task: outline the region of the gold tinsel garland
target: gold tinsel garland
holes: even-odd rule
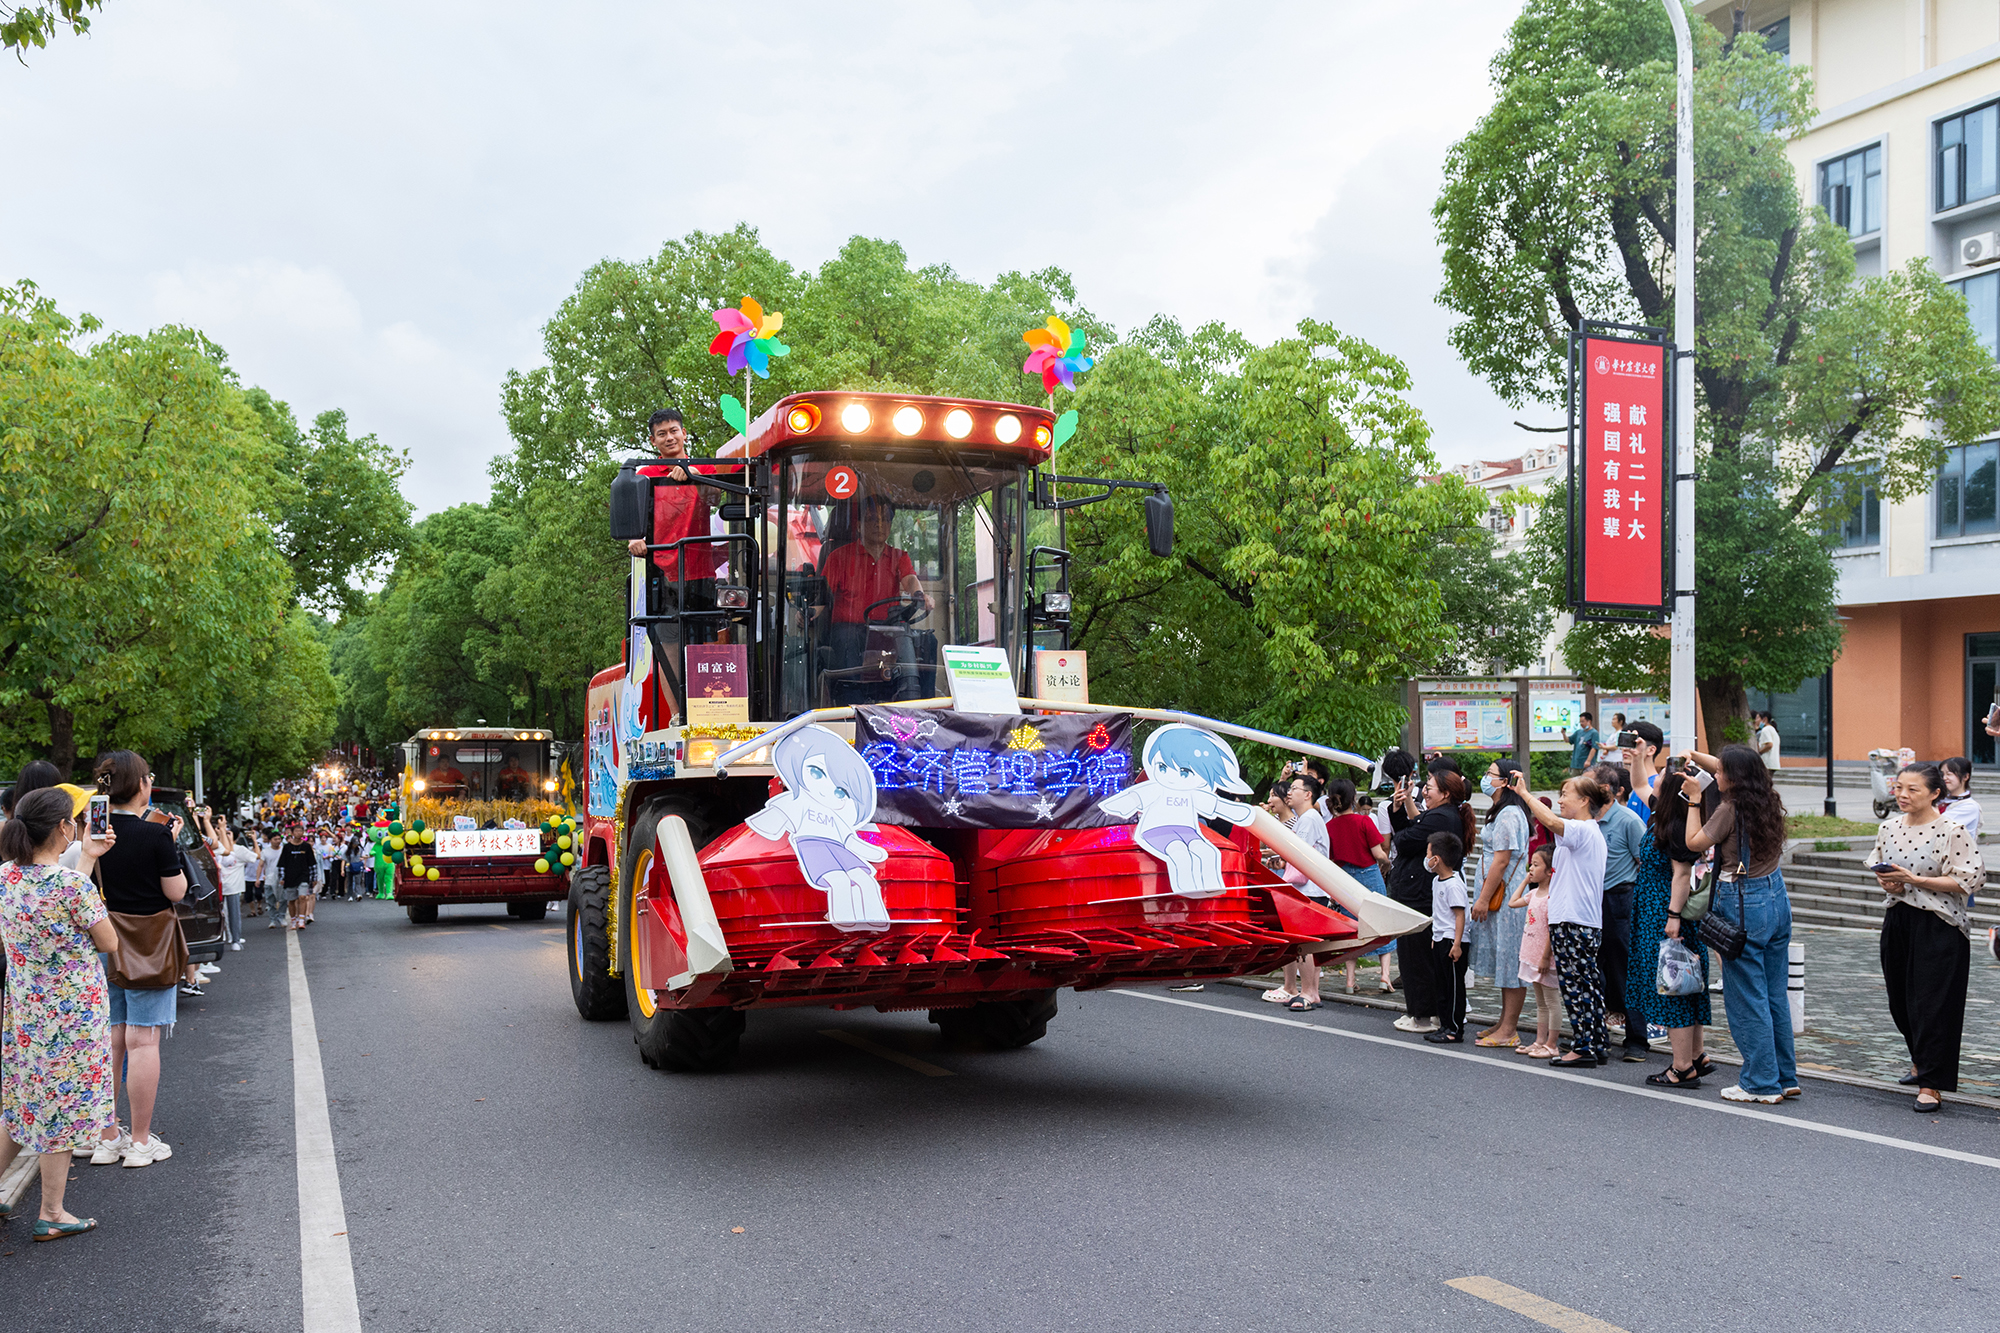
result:
[[[769,728],[751,725],[731,724],[691,725],[683,735],[688,739],[712,739],[739,742],[750,740],[764,734]]]
[[[556,803],[541,799],[517,800],[486,800],[440,799],[421,795],[414,802],[413,816],[424,821],[426,828],[449,830],[455,827],[454,818],[461,815],[471,817],[477,827],[484,827],[489,821],[496,827],[503,827],[507,819],[517,819],[529,827],[537,827],[543,822],[563,818],[564,811]]]

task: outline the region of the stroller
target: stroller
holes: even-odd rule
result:
[[[1903,767],[1915,762],[1915,751],[1908,747],[1894,750],[1882,748],[1869,751],[1868,757],[1872,806],[1875,819],[1885,819],[1897,809],[1894,793],[1894,786],[1897,775]]]

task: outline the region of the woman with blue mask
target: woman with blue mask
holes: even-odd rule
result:
[[[1518,762],[1502,758],[1489,766],[1479,785],[1493,802],[1486,816],[1484,875],[1469,912],[1470,956],[1475,977],[1493,977],[1501,992],[1500,1020],[1477,1035],[1477,1045],[1493,1047],[1522,1047],[1517,1025],[1527,992],[1520,976],[1519,956],[1529,908],[1506,905],[1518,895],[1527,870],[1530,823],[1520,796],[1508,785],[1513,774],[1524,771]]]

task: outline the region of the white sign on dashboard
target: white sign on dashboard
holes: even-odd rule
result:
[[[483,829],[479,830],[438,830],[432,854],[439,857],[466,856],[539,856],[542,848],[539,829]]]

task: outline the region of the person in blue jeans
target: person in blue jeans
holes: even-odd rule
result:
[[[1787,986],[1792,919],[1787,892],[1779,865],[1785,845],[1785,810],[1758,752],[1748,746],[1729,744],[1716,757],[1689,750],[1684,757],[1691,769],[1699,769],[1697,789],[1712,777],[1721,801],[1706,823],[1701,822],[1698,803],[1689,803],[1690,785],[1683,782],[1679,796],[1687,806],[1685,843],[1696,854],[1715,846],[1720,874],[1709,909],[1742,926],[1747,939],[1739,957],[1722,962],[1726,1013],[1730,1034],[1744,1060],[1738,1084],[1722,1089],[1721,1097],[1730,1101],[1772,1104],[1800,1096]]]

